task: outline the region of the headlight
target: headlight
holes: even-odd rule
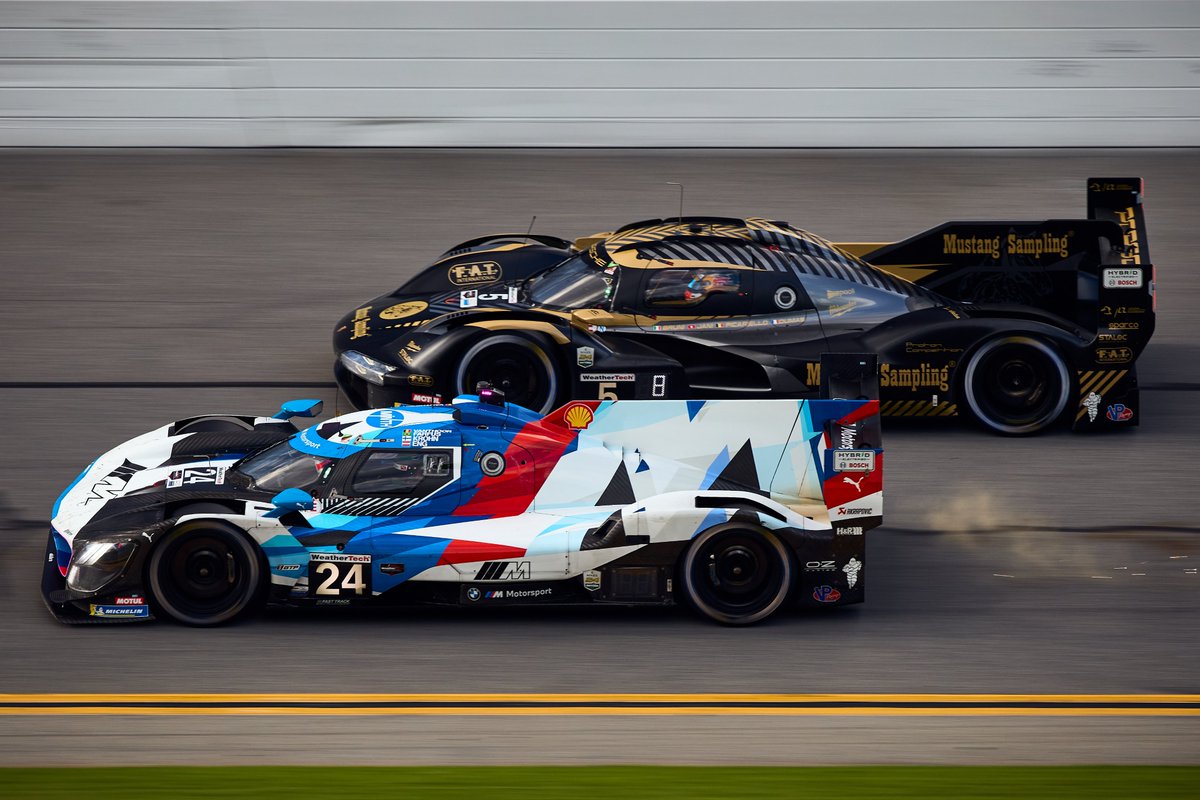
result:
[[[372,358],[356,351],[345,351],[339,357],[340,363],[353,373],[376,385],[383,385],[385,375],[394,372],[397,368]]]
[[[137,547],[136,543],[131,539],[92,541],[84,543],[72,557],[66,581],[68,588],[81,592],[93,593],[98,591],[122,573]]]

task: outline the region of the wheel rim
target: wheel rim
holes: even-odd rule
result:
[[[791,581],[791,565],[785,549],[779,539],[769,532],[742,528],[718,528],[702,533],[689,549],[684,566],[684,578],[689,597],[702,612],[718,621],[733,624],[745,624],[763,619],[779,607],[788,593]]]
[[[969,406],[979,420],[989,427],[1005,433],[1033,433],[1053,423],[1066,407],[1069,385],[1066,367],[1058,353],[1046,343],[1026,337],[1012,337],[987,343],[973,357],[964,378]]]
[[[260,572],[255,555],[239,534],[218,528],[182,529],[159,547],[152,558],[150,582],[155,598],[169,616],[191,624],[214,624],[231,619],[247,607],[257,591]]]
[[[502,336],[479,342],[464,356],[457,381],[459,393],[474,392],[479,381],[485,381],[504,392],[506,401],[543,413],[551,410],[557,391],[557,382],[553,367],[547,354],[534,342],[515,336]]]

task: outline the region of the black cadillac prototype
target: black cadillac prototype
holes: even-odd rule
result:
[[[365,303],[340,320],[334,333],[335,375],[343,392],[357,408],[440,402],[485,381],[502,388],[512,402],[544,413],[567,399],[816,397],[820,390],[822,353],[878,353],[881,402],[885,417],[967,417],[1000,434],[1030,434],[1064,420],[1079,431],[1135,426],[1140,418],[1135,362],[1154,331],[1154,274],[1146,241],[1140,178],[1095,178],[1088,181],[1086,219],[949,222],[896,243],[832,243],[776,220],[699,217],[644,221],[572,242],[547,235],[501,234],[470,240],[451,249],[395,291]]]

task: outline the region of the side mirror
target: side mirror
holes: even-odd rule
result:
[[[577,325],[584,328],[595,327],[616,327],[620,319],[608,311],[597,309],[579,309],[571,312],[571,319]]]
[[[280,411],[274,415],[274,419],[286,420],[295,417],[315,417],[321,413],[323,406],[323,401],[314,399],[301,399],[288,401],[282,404]]]
[[[494,388],[489,382],[481,381],[476,384],[476,393],[479,398],[481,403],[496,406],[503,408],[505,405],[505,394],[502,390]]]
[[[297,488],[288,488],[275,495],[271,501],[275,508],[271,511],[266,512],[265,517],[275,518],[294,511],[313,510],[315,503],[314,498],[309,493]]]

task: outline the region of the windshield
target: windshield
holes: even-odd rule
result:
[[[288,488],[310,489],[319,485],[329,476],[337,462],[334,458],[310,455],[294,449],[289,442],[284,441],[242,460],[235,465],[236,470],[250,479],[253,487],[269,491],[279,491]]]
[[[599,245],[593,245],[588,251],[578,254],[531,280],[529,287],[529,299],[535,305],[564,310],[595,308],[606,308],[615,283],[616,264],[609,260],[607,252]]]

